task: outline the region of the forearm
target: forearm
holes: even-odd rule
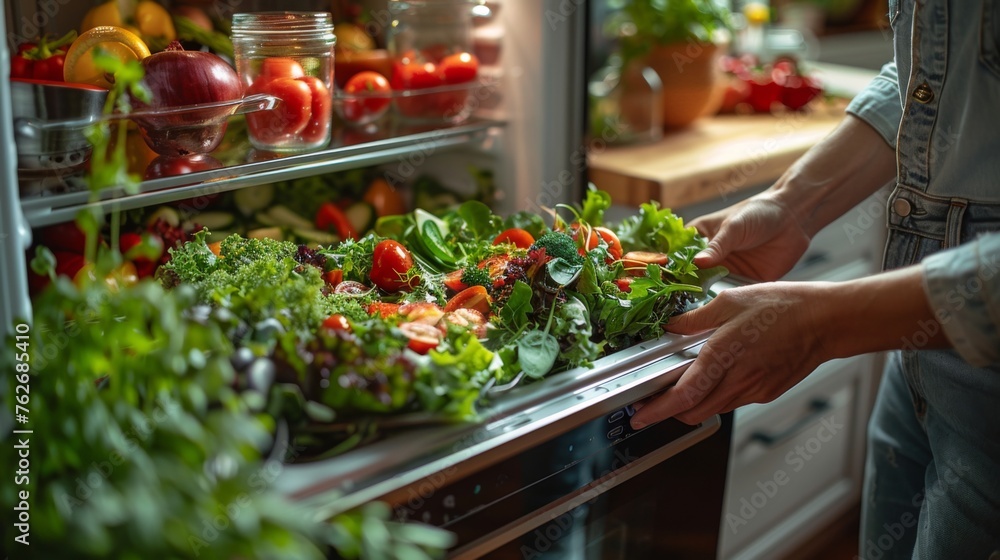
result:
[[[941,348],[951,346],[926,294],[922,267],[916,265],[853,281],[818,285],[816,297],[823,326],[824,354],[826,359],[837,358],[884,350]]]
[[[832,133],[793,164],[764,196],[771,196],[789,209],[810,237],[834,220],[855,206],[896,176],[895,152],[874,128],[860,118],[847,114],[842,122]]]

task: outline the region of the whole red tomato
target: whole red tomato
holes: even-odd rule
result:
[[[396,241],[387,239],[380,242],[374,249],[372,267],[369,277],[373,284],[382,289],[389,292],[408,291],[412,289],[415,279],[409,275],[414,263],[408,250],[402,245]]]
[[[260,72],[256,78],[255,83],[281,78],[290,78],[297,79],[305,76],[304,68],[295,60],[291,58],[279,57],[272,57],[263,60]]]
[[[311,116],[306,126],[299,134],[302,140],[312,144],[322,142],[328,137],[332,116],[332,97],[329,89],[323,81],[315,77],[307,76],[296,79],[306,84],[311,92]]]
[[[362,71],[352,77],[347,83],[344,90],[348,96],[343,105],[343,117],[350,122],[359,122],[376,119],[386,112],[391,100],[390,96],[391,88],[388,80],[379,73],[372,71]]]
[[[457,84],[469,82],[475,80],[478,74],[479,61],[474,55],[464,52],[445,57],[438,66],[442,81],[446,84]]]
[[[406,90],[420,90],[434,88],[445,85],[435,64],[429,62],[397,61],[394,65],[394,69],[391,84],[393,90],[399,92]],[[421,117],[432,116],[437,110],[437,94],[415,94],[411,91],[408,96],[398,95],[395,100],[397,109],[404,117]]]
[[[262,143],[273,145],[303,132],[312,118],[312,91],[307,83],[296,78],[281,77],[268,80],[257,80],[247,93],[253,94],[262,93],[272,95],[280,99],[281,103],[273,110],[252,112],[246,115],[247,125],[252,136]]]

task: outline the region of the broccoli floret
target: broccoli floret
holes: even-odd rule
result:
[[[476,266],[470,266],[465,268],[462,274],[461,279],[462,284],[471,287],[477,285],[487,287],[487,288],[491,286],[491,279],[489,269]]]
[[[535,241],[531,248],[532,250],[539,249],[545,249],[546,253],[549,257],[562,259],[571,264],[582,264],[583,258],[579,253],[576,245],[573,239],[565,233],[553,231],[543,235]]]

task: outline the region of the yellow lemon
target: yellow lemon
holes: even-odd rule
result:
[[[761,3],[757,2],[751,2],[743,6],[743,12],[749,24],[754,25],[761,25],[767,23],[770,18],[770,12],[768,7]]]
[[[150,55],[148,47],[137,35],[121,27],[109,26],[99,26],[82,33],[71,46],[66,55],[64,67],[64,78],[66,82],[88,84],[107,88],[111,86],[113,80],[95,65],[93,55],[95,48],[100,48],[124,61],[144,59]]]

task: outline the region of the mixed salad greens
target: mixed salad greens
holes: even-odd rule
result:
[[[540,216],[522,212],[503,219],[479,201],[468,201],[439,216],[419,209],[409,214],[381,217],[369,235],[328,246],[309,246],[268,239],[247,239],[235,234],[210,244],[206,230],[171,252],[171,259],[156,276],[167,288],[191,287],[202,305],[229,312],[233,320],[228,334],[243,353],[273,371],[275,397],[272,412],[290,421],[297,442],[327,456],[349,448],[331,442],[354,445],[376,435],[373,427],[390,415],[412,413],[440,420],[471,420],[493,386],[528,382],[562,370],[590,366],[598,357],[660,335],[667,319],[703,297],[709,284],[725,273],[724,269],[699,270],[691,261],[706,242],[691,226],[655,203],[643,204],[637,215],[610,227],[604,225],[604,211],[611,205],[608,194],[591,188],[579,207],[563,206],[553,211],[551,227]]]

